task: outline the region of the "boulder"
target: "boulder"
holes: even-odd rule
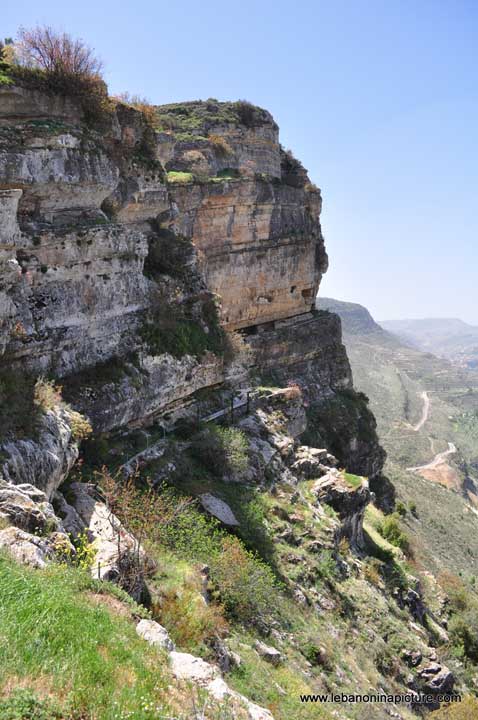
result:
[[[40,491],[29,485],[16,486],[0,479],[0,516],[7,520],[11,524],[30,533],[44,532],[51,522],[52,529],[57,529],[58,521],[55,522],[53,510],[46,501],[46,496]],[[37,501],[32,500],[32,493],[28,491],[31,487],[34,490],[33,495]],[[46,513],[41,509],[47,509],[48,505],[48,509]]]
[[[275,666],[279,665],[282,660],[282,655],[275,647],[269,646],[264,643],[260,641],[256,641],[254,646],[259,655],[265,660],[271,664]]]
[[[203,660],[188,653],[172,651],[169,656],[173,675],[180,680],[192,682],[204,688],[211,697],[221,703],[228,699],[234,712],[234,706],[240,706],[246,710],[249,720],[274,720],[272,714],[267,710],[255,704],[242,695],[231,689],[221,676],[219,668]]]
[[[220,678],[220,673],[219,668],[197,657],[187,653],[172,651],[170,655],[171,668],[174,676],[179,679],[184,680],[188,680],[206,687],[213,679]]]
[[[147,619],[143,619],[136,625],[136,631],[138,635],[144,639],[150,644],[171,651],[175,651],[175,646],[166,629],[158,623],[152,620]]]
[[[337,459],[325,449],[319,449],[307,446],[299,446],[295,453],[295,460],[291,466],[292,471],[305,479],[319,478],[325,475],[331,467],[337,466]]]
[[[422,654],[420,650],[404,649],[401,654],[402,657],[409,666],[415,667],[421,663],[422,659]]]
[[[42,568],[46,566],[48,562],[57,557],[74,554],[74,549],[66,535],[62,533],[53,533],[47,538],[34,535],[14,527],[9,527],[0,531],[0,548],[6,548],[15,559],[22,564],[37,568]]]
[[[418,671],[416,684],[418,690],[440,694],[448,694],[452,692],[455,680],[453,674],[447,667],[436,662],[432,662]]]
[[[233,527],[240,525],[232,510],[227,503],[220,499],[209,493],[206,493],[199,496],[199,500],[203,508],[210,514],[216,518],[225,525]]]

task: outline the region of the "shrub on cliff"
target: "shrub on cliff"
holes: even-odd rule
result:
[[[248,444],[245,435],[235,427],[224,427],[212,425],[203,430],[193,438],[191,446],[191,454],[198,460],[211,472],[218,477],[230,474],[237,474],[245,471],[248,466]]]
[[[400,524],[398,512],[385,517],[382,523],[378,528],[381,535],[393,545],[400,548],[403,552],[409,552],[409,540],[407,536],[403,531]]]
[[[29,29],[21,28],[18,34],[18,41],[15,45],[15,54],[8,73],[15,79],[45,90],[76,98],[82,107],[86,121],[97,123],[104,121],[112,109],[108,96],[107,87],[101,75],[102,63],[91,48],[82,39],[75,39],[66,33],[58,32],[46,25]]]
[[[244,100],[240,100],[234,103],[234,108],[238,116],[241,123],[247,127],[252,127],[256,124],[257,120],[258,110],[253,104],[248,101]]]
[[[155,108],[146,98],[136,95],[132,95],[127,92],[125,92],[113,97],[113,99],[130,106],[142,113],[150,125],[154,126],[157,122],[157,116]]]
[[[245,550],[240,540],[234,537],[224,537],[221,546],[221,552],[212,557],[210,563],[211,579],[213,580],[217,594],[227,613],[243,622],[256,624],[267,623],[277,610],[272,604],[278,593],[277,581],[270,567],[260,561],[250,552]]]

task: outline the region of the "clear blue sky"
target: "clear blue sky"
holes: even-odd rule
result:
[[[66,3],[62,0],[15,0],[2,7],[2,35],[13,35],[20,24],[48,23],[86,39],[104,60],[110,92],[136,92],[157,103],[199,98],[246,99],[270,109],[280,125],[282,142],[300,158],[324,193],[323,226],[330,258],[330,269],[322,284],[322,294],[362,303],[378,318],[457,316],[478,325],[478,143],[478,0],[297,0],[246,0],[242,2],[138,0],[130,3],[106,0]]]

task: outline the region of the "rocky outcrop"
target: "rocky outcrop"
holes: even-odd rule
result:
[[[196,186],[172,187],[171,196],[179,212],[174,227],[178,233],[191,238],[198,250],[208,286],[215,293],[221,297],[223,323],[228,330],[256,325],[304,313],[311,310],[322,274],[326,268],[326,259],[319,221],[321,203],[319,191],[293,187],[267,179],[255,179],[233,180]]]
[[[336,511],[341,521],[338,541],[342,536],[348,539],[352,548],[356,550],[363,550],[365,545],[363,530],[363,520],[366,507],[371,500],[367,480],[363,479],[358,485],[354,486],[347,479],[346,475],[335,469],[331,469],[326,475],[314,483],[313,490],[319,501],[327,503]]]
[[[154,566],[147,556],[137,539],[129,532],[101,499],[95,486],[76,482],[68,487],[68,500],[60,496],[56,497],[56,506],[66,531],[75,539],[84,532],[93,552],[91,560],[91,573],[94,578],[110,581],[118,584],[130,594],[136,601],[144,601],[147,594],[145,576]]]
[[[170,651],[175,651],[175,646],[168,633],[165,628],[155,621],[147,619],[142,619],[136,627],[137,634],[144,639],[151,645]]]
[[[173,675],[179,680],[191,682],[205,689],[208,694],[217,702],[226,703],[236,712],[244,709],[249,720],[273,720],[272,714],[267,710],[255,704],[242,695],[233,690],[229,686],[222,678],[218,667],[188,653],[176,652],[172,651],[169,656]]]
[[[16,485],[30,484],[44,493],[49,500],[67,476],[78,456],[78,444],[74,437],[71,422],[71,412],[63,407],[56,407],[42,414],[38,422],[39,427],[35,438],[12,440],[0,445],[1,456],[0,463],[0,471],[6,480]]]
[[[0,520],[2,524],[0,532],[0,547],[9,551],[17,561],[35,568],[42,568],[52,561],[69,559],[74,555],[75,551],[61,521],[56,515],[53,507],[50,503],[46,494],[33,485],[25,484],[15,485],[5,480],[0,476]]]

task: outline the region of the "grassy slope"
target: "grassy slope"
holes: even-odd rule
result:
[[[165,657],[151,648],[135,634],[135,626],[127,607],[108,593],[108,586],[102,585],[105,602],[116,609],[112,613],[106,604],[92,600],[98,587],[80,570],[53,567],[45,571],[34,571],[18,565],[3,556],[0,560],[0,613],[1,621],[0,658],[2,695],[7,695],[15,687],[29,687],[36,691],[39,697],[53,698],[67,716],[95,717],[99,720],[125,719],[131,710],[137,711],[135,718],[146,720],[170,709],[164,702],[164,689],[169,679]]]
[[[360,306],[323,299],[320,306],[327,306],[342,317],[345,344],[351,363],[356,387],[370,396],[370,405],[377,419],[379,436],[388,456],[386,471],[397,487],[399,500],[417,505],[417,517],[408,511],[403,521],[415,547],[416,562],[421,566],[437,572],[444,568],[467,574],[478,574],[478,519],[462,496],[406,471],[407,467],[429,462],[435,454],[446,449],[448,441],[456,443],[458,452],[451,462],[463,480],[463,462],[475,474],[473,467],[478,465],[478,377],[476,373],[458,368],[445,361],[407,346],[375,324],[366,310]],[[429,419],[417,433],[411,427],[420,419],[422,404],[420,392],[428,391],[431,402]]]

